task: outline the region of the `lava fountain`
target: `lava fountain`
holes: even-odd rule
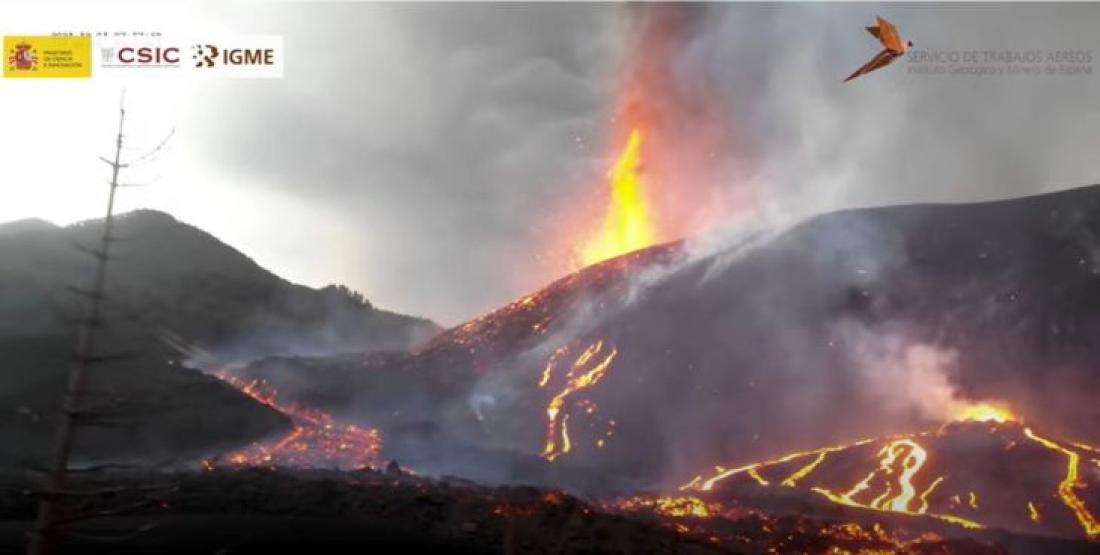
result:
[[[582,199],[572,198],[559,209],[569,231],[559,238],[566,243],[571,271],[659,243],[697,235],[741,209],[752,206],[752,195],[733,187],[731,154],[734,150],[727,100],[714,81],[710,64],[689,47],[705,18],[705,11],[684,6],[662,5],[627,11],[632,17],[617,81],[609,134],[608,178],[599,180],[595,195],[592,183],[585,187]]]
[[[582,247],[579,261],[585,266],[654,244],[657,235],[654,225],[650,218],[650,209],[644,182],[640,175],[642,135],[638,129],[634,129],[630,134],[627,144],[610,173],[610,199],[602,229]]]

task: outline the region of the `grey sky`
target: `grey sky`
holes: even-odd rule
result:
[[[284,79],[274,81],[228,80],[183,87],[150,121],[178,128],[177,147],[161,172],[183,168],[157,191],[144,192],[123,205],[160,207],[219,236],[280,275],[316,286],[339,281],[363,292],[379,305],[456,324],[535,288],[567,271],[551,250],[559,214],[572,200],[603,193],[619,65],[628,53],[626,37],[632,8],[609,4],[287,4],[205,4],[187,9],[196,22],[215,22],[234,31],[284,35],[288,57]],[[1100,80],[1095,76],[975,76],[910,74],[907,59],[845,85],[841,80],[878,50],[864,29],[878,13],[894,21],[919,50],[1087,50],[1100,67],[1100,5],[731,4],[707,6],[693,13],[699,23],[682,52],[684,71],[708,71],[720,93],[736,148],[723,154],[737,170],[721,188],[750,188],[764,200],[800,213],[878,204],[999,198],[1100,182]],[[29,204],[0,211],[0,218],[58,215]],[[85,146],[74,140],[52,155],[89,158]],[[26,92],[0,82],[0,95],[31,103]],[[35,125],[47,127],[58,122],[43,114]],[[3,193],[20,195],[10,183],[0,183]],[[157,136],[152,123],[135,133]]]

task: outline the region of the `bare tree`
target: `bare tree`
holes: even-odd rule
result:
[[[103,313],[108,265],[111,258],[111,245],[118,239],[113,234],[115,200],[118,188],[130,185],[119,183],[120,171],[137,162],[147,160],[165,147],[172,133],[153,149],[125,164],[121,159],[123,147],[126,110],[123,96],[120,100],[116,146],[113,158],[100,157],[111,169],[111,174],[105,219],[97,247],[79,249],[95,258],[95,269],[90,289],[73,289],[87,301],[86,313],[79,327],[75,351],[75,359],[69,373],[45,489],[39,492],[38,514],[28,545],[29,555],[44,555],[49,552],[54,538],[61,528],[82,519],[117,514],[138,508],[141,502],[124,508],[107,509],[89,514],[65,514],[63,509],[75,499],[118,493],[119,488],[79,491],[69,490],[70,473],[88,471],[70,467],[76,429],[80,426],[104,425],[117,416],[117,411],[87,405],[85,401],[89,371],[95,366],[122,358],[127,355],[103,355],[98,352],[97,333],[103,325]],[[112,465],[100,465],[105,468]]]

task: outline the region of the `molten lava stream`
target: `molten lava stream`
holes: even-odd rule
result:
[[[576,405],[585,405],[588,415],[596,411],[596,405],[590,401],[574,402],[573,398],[577,393],[594,386],[604,377],[618,353],[617,349],[612,347],[605,352],[605,342],[598,340],[587,347],[571,364],[562,379],[564,383],[559,391],[552,396],[545,411],[547,418],[547,429],[544,449],[541,455],[550,462],[572,450],[573,444],[568,432],[569,410]],[[554,370],[558,362],[567,352],[567,347],[557,349],[550,357],[538,383],[539,388],[546,388],[552,380]],[[597,447],[603,447],[603,439],[597,441]]]
[[[377,466],[382,443],[380,432],[374,429],[360,427],[354,424],[338,423],[328,414],[317,410],[277,403],[277,394],[264,380],[244,380],[222,371],[214,375],[240,391],[286,415],[291,419],[293,427],[287,434],[275,440],[255,443],[243,449],[204,460],[203,465],[209,469],[228,464],[234,466],[279,466],[313,468],[331,468],[352,469]]]
[[[771,460],[744,465],[730,469],[716,467],[716,473],[708,478],[698,475],[680,489],[712,492],[718,483],[742,474],[761,486],[774,487],[775,483],[789,488],[812,478],[830,455],[844,452],[846,457],[861,456],[851,448],[881,441],[882,445],[875,453],[875,466],[847,489],[834,490],[815,483],[809,489],[834,503],[871,510],[928,516],[967,527],[977,528],[984,526],[969,516],[985,511],[976,491],[965,489],[949,497],[937,512],[930,511],[930,498],[945,482],[947,475],[935,476],[923,471],[930,457],[925,439],[936,441],[952,429],[946,424],[940,431],[876,440],[864,440],[856,443],[793,453]],[[1100,539],[1100,525],[1076,491],[1085,486],[1080,475],[1081,454],[1069,446],[1038,435],[1030,428],[1022,426],[1008,409],[984,403],[966,407],[960,411],[957,422],[970,422],[969,426],[988,425],[993,433],[1001,425],[1005,425],[1047,449],[1066,457],[1066,470],[1054,494],[1073,515],[1089,539]],[[1032,500],[1021,507],[1033,525],[1040,525],[1043,520],[1038,508]],[[1091,452],[1092,446],[1071,444],[1085,452]],[[804,461],[792,472],[786,463]],[[967,512],[967,517],[938,511],[959,511]],[[1005,448],[1016,444],[1014,439]],[[835,482],[836,477],[824,477]]]
[[[914,478],[928,460],[927,451],[912,437],[888,440],[877,453],[877,467],[843,493],[837,493],[821,486],[813,486],[809,489],[838,504],[879,511],[929,516],[968,527],[977,528],[982,526],[975,521],[954,515],[928,513],[928,496],[942,483],[944,476],[936,477],[918,491]],[[717,483],[740,473],[745,473],[763,487],[772,483],[760,475],[760,471],[801,459],[807,459],[806,463],[777,482],[784,487],[795,487],[798,482],[810,476],[829,454],[869,444],[875,440],[866,439],[850,444],[826,447],[811,451],[796,452],[771,460],[730,469],[719,468],[717,475],[705,480],[700,475],[681,488],[711,491]]]
[[[1058,487],[1058,494],[1064,504],[1071,510],[1089,538],[1094,539],[1100,538],[1100,525],[1081,499],[1076,495],[1075,490],[1078,485],[1078,479],[1080,455],[1076,452],[1061,445],[1051,440],[1037,435],[1029,428],[1025,428],[1025,434],[1029,438],[1049,449],[1065,454],[1067,458],[1067,468],[1066,475]]]
[[[648,509],[663,515],[677,517],[698,517],[703,518],[715,516],[719,513],[720,505],[713,503],[709,504],[695,496],[661,496],[663,497],[639,495],[619,500],[611,505],[619,510],[635,511],[643,509]]]

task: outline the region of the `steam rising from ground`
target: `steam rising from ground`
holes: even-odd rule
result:
[[[876,329],[848,319],[837,324],[832,337],[847,351],[869,394],[880,401],[880,409],[884,416],[901,417],[917,414],[923,419],[940,422],[950,421],[958,415],[967,402],[961,399],[953,378],[957,371],[960,353],[955,349],[922,342],[895,326],[886,325]]]

